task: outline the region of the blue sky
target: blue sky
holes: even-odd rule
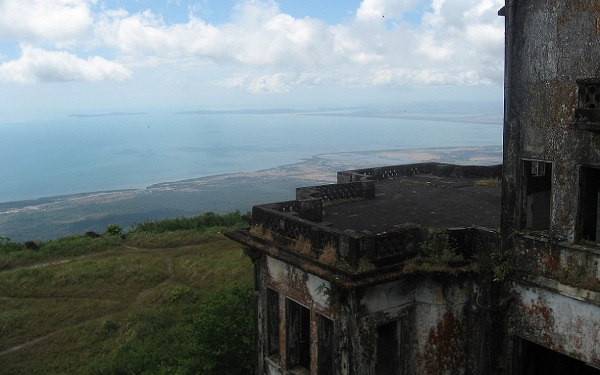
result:
[[[39,112],[93,112],[154,109],[177,110],[287,107],[298,108],[371,105],[394,106],[413,101],[502,101],[504,19],[496,15],[504,0],[266,0],[0,0],[0,120],[21,114],[34,115]]]

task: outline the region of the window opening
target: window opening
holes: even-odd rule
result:
[[[523,161],[523,171],[524,177],[523,182],[525,219],[523,224],[525,228],[536,230],[546,230],[550,228],[551,206],[552,168],[552,163],[541,161]]]
[[[513,366],[513,374],[518,375],[534,375],[538,374],[555,375],[569,375],[573,374],[584,375],[600,375],[600,370],[590,366],[584,362],[523,339],[516,336],[514,343]]]
[[[575,110],[575,126],[582,129],[597,131],[600,130],[598,126],[600,123],[600,79],[596,78],[588,78],[584,79],[576,80],[578,87],[578,99],[577,106]]]
[[[279,328],[280,322],[279,293],[267,287],[267,351],[268,355],[279,355]]]
[[[379,375],[397,375],[401,373],[400,351],[401,335],[401,325],[399,321],[394,321],[378,326],[377,329],[377,351],[376,374]]]
[[[580,190],[579,213],[579,238],[599,242],[600,240],[600,227],[599,210],[600,206],[599,202],[600,196],[600,168],[581,167],[579,176]]]
[[[326,317],[319,314],[318,319],[318,375],[334,375],[334,322]]]
[[[306,368],[310,368],[310,310],[307,308],[289,299],[287,301],[287,351],[288,367],[291,368],[298,365]]]

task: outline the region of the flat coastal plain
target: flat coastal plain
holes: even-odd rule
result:
[[[0,203],[0,236],[19,242],[30,240],[47,240],[73,234],[82,234],[88,231],[102,232],[108,224],[116,223],[127,229],[137,223],[176,217],[197,215],[206,212],[224,213],[236,210],[243,212],[249,211],[253,205],[294,199],[296,187],[335,183],[337,171],[371,167],[426,162],[440,162],[467,165],[492,165],[502,163],[502,146],[482,147],[430,148],[425,149],[348,152],[317,155],[298,163],[252,172],[226,174],[179,181],[158,183],[145,188],[85,193],[12,202]]]

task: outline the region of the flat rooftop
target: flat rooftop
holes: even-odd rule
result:
[[[380,270],[384,267],[393,273],[399,270],[391,266],[422,253],[422,245],[432,233],[431,228],[452,228],[448,233],[457,241],[464,256],[493,250],[498,246],[501,209],[501,188],[499,179],[503,166],[466,166],[437,163],[421,163],[344,171],[338,172],[336,184],[296,188],[296,200],[253,206],[253,227],[227,233],[228,237],[253,249],[318,274],[330,281],[340,282],[342,275],[353,283],[363,277],[369,278],[372,271],[361,269],[361,262],[365,260]],[[325,250],[333,247],[336,251],[333,257]],[[337,276],[330,278],[332,269]],[[352,272],[340,265],[350,266]]]
[[[323,208],[323,221],[330,223],[332,227],[343,230],[348,229],[378,233],[389,231],[406,224],[414,224],[447,228],[477,226],[495,229],[500,228],[501,196],[501,186],[493,178],[445,177],[429,174],[417,174],[412,176],[399,176],[375,180],[375,197],[371,199],[326,204]]]

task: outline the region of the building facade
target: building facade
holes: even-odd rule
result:
[[[530,368],[545,368],[550,373],[561,373],[562,363],[596,373],[594,367],[600,367],[599,261],[600,224],[598,206],[600,190],[600,66],[600,2],[592,0],[509,0],[502,11],[506,20],[505,108],[504,137],[504,176],[502,207],[502,247],[514,262],[516,271],[510,286],[513,300],[508,316],[508,341],[515,356],[513,373],[532,373]]]
[[[502,167],[466,167],[429,163],[338,172],[338,184],[298,188],[296,200],[253,207],[253,226],[227,235],[244,245],[253,261],[255,275],[257,374],[318,374],[323,375],[364,374],[488,373],[497,366],[487,353],[493,349],[494,319],[490,306],[494,293],[489,268],[482,268],[480,260],[499,253],[500,195],[499,179]]]
[[[600,132],[600,3],[596,0],[508,0],[499,13],[506,21],[504,148],[503,166],[477,167],[429,163],[339,172],[337,184],[297,189],[295,201],[254,206],[252,227],[226,234],[243,245],[254,265],[257,374],[379,375],[384,374],[600,374]],[[494,185],[495,178],[501,179],[501,187]]]

